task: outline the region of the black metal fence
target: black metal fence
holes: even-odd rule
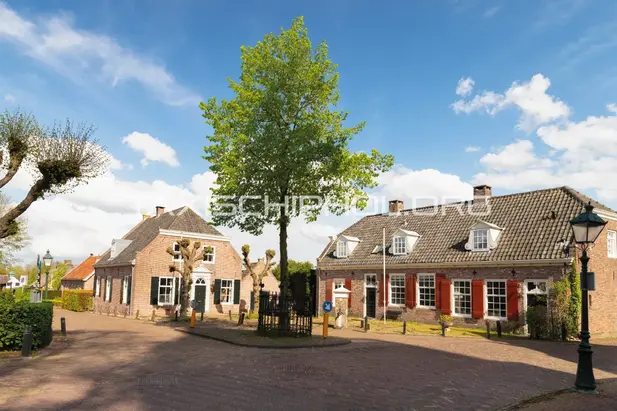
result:
[[[284,336],[303,337],[312,335],[312,306],[310,296],[304,295],[296,298],[288,297],[276,292],[261,292],[260,296],[258,326],[258,333],[265,335]]]

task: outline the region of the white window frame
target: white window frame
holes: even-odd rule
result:
[[[345,279],[341,278],[337,278],[333,279],[333,291],[339,288],[344,288],[345,286]],[[341,284],[340,287],[337,287],[337,283]]]
[[[208,255],[212,255],[212,261],[209,261],[205,259],[206,254],[204,253],[204,258],[203,260],[205,264],[215,264],[216,258],[216,247],[214,246],[204,246],[207,247],[211,247],[213,251],[212,252],[211,254],[207,254]]]
[[[472,318],[473,303],[472,280],[470,279],[452,279],[452,286],[451,284],[452,292],[451,296],[452,312],[452,316],[460,317],[465,318]],[[455,299],[456,295],[467,295],[462,293],[455,293],[455,282],[469,282],[469,292],[470,310],[469,314],[456,313],[456,303]]]
[[[122,304],[128,304],[128,276],[124,276],[123,279],[122,286],[123,284],[122,291]]]
[[[103,277],[98,276],[97,275],[95,284],[96,290],[96,295],[97,297],[101,297],[102,278]]]
[[[489,251],[489,229],[483,228],[478,228],[480,229],[476,229],[472,230],[472,250],[475,251]],[[478,233],[483,233],[486,237],[486,246],[485,248],[481,248],[476,246],[476,234],[480,234]]]
[[[234,293],[234,279],[221,279],[221,283],[219,292],[220,304],[223,305],[233,305]],[[229,292],[229,301],[227,302],[223,302],[223,288],[231,290]],[[224,281],[229,281],[231,285],[228,287],[224,287],[223,284]]]
[[[343,240],[339,240],[337,243],[336,253],[336,257],[339,258],[347,258],[348,256],[348,246],[347,241]]]
[[[406,237],[402,236],[397,236],[393,237],[393,246],[392,250],[394,255],[402,255],[407,254],[407,241]]]
[[[433,283],[434,297],[436,301],[436,285],[435,274],[433,273],[421,273],[417,275],[416,282],[416,295],[417,307],[422,308],[435,309],[436,307],[435,305],[431,306],[428,306],[420,304],[421,299],[420,298],[420,277],[425,276],[431,276],[433,279]],[[428,289],[428,287],[422,287],[424,290],[424,288]]]
[[[508,312],[508,297],[507,280],[503,279],[490,279],[484,281],[484,303],[486,319],[493,320],[498,320],[502,321],[507,320]],[[492,316],[489,315],[489,307],[488,296],[489,298],[488,289],[488,282],[499,282],[504,284],[505,293],[503,296],[505,300],[505,310],[506,314],[504,317]],[[498,295],[492,294],[493,297]]]
[[[157,292],[157,296],[158,306],[171,306],[174,304],[175,296],[175,291],[174,289],[175,281],[174,277],[170,276],[163,276],[159,277],[159,283]],[[170,287],[170,301],[168,302],[162,303],[161,300],[161,288],[163,287],[167,288]],[[171,286],[165,285],[164,287],[162,284],[162,280],[171,280]]]
[[[113,280],[111,276],[107,276],[106,279],[105,296],[104,300],[107,302],[110,302],[111,300],[111,291],[112,282]]]
[[[393,307],[404,307],[406,298],[406,287],[405,274],[390,274],[388,281],[388,306]],[[392,281],[394,277],[398,279],[402,278],[403,284],[402,286],[403,290],[403,302],[398,304],[392,303],[393,298],[392,287]],[[396,288],[401,288],[401,286],[396,286]]]
[[[172,250],[175,254],[176,252],[180,253],[176,256],[177,255],[172,255],[172,261],[175,262],[181,262],[183,261],[183,257],[180,251],[181,251],[181,248],[179,242],[174,242],[172,245]],[[178,251],[175,250],[176,246],[178,247]]]
[[[617,258],[617,232],[613,230],[607,230],[607,250],[608,258]],[[612,246],[611,248],[611,244],[612,242]]]
[[[530,294],[542,295],[546,295],[547,302],[547,306],[548,308],[549,300],[548,302],[549,296],[549,283],[548,279],[526,279],[524,282],[524,299],[523,304],[524,310],[527,310],[527,306],[528,300],[527,301],[528,289],[528,283],[533,282],[545,282],[546,284],[546,288],[547,288],[545,293],[533,293],[533,292]],[[526,323],[526,318],[525,321]]]

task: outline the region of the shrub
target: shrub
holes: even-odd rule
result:
[[[529,331],[530,338],[535,339],[545,338],[549,333],[549,328],[547,318],[547,310],[545,306],[539,305],[538,306],[528,307],[526,314],[526,319]]]
[[[55,298],[53,299],[43,300],[43,302],[47,302],[51,303],[55,306],[60,307],[62,307],[62,299],[60,298]]]
[[[48,289],[46,298],[51,300],[54,299],[58,299],[62,297],[62,291],[60,290],[49,290]],[[45,291],[43,291],[43,295],[45,295]]]
[[[20,350],[22,346],[23,333],[26,326],[32,326],[33,342],[33,348],[37,349],[46,346],[51,342],[52,334],[53,304],[47,303],[32,303],[21,301],[15,301],[14,297],[4,295],[0,297],[0,351],[15,350]]]
[[[65,290],[62,297],[62,308],[72,311],[80,312],[87,311],[91,310],[93,305],[92,290]]]

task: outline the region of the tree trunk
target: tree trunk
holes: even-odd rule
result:
[[[45,190],[49,189],[50,185],[48,180],[44,178],[41,178],[32,186],[24,199],[16,206],[10,210],[3,216],[0,219],[0,239],[8,237],[15,234],[13,227],[16,219],[26,211],[33,202],[39,199]]]
[[[288,226],[287,217],[283,209],[279,223],[279,234],[280,256],[280,271],[281,291],[284,296],[287,296],[288,292],[288,263],[287,240],[287,230]]]
[[[255,281],[256,279],[254,276],[253,281],[253,290],[254,296],[253,294],[254,309],[253,311],[257,313],[259,312],[260,294],[261,289],[260,285],[260,281]]]
[[[186,316],[187,314],[188,307],[189,303],[188,298],[189,300],[189,295],[188,282],[185,275],[181,275],[181,297],[179,303],[180,301],[180,316]]]

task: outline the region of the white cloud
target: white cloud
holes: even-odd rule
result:
[[[481,150],[481,147],[477,146],[468,146],[465,148],[465,152],[477,152]]]
[[[162,162],[172,167],[178,167],[180,164],[177,158],[176,152],[173,148],[148,134],[135,131],[122,139],[122,142],[126,144],[135,151],[143,154],[144,156],[140,162],[145,167],[151,162]]]
[[[490,18],[494,16],[501,8],[500,6],[494,6],[485,10],[484,14],[483,12],[483,17],[486,18]]]
[[[553,162],[549,159],[545,158],[539,158],[534,154],[533,143],[528,140],[520,140],[505,147],[497,153],[489,153],[485,155],[480,159],[480,163],[492,170],[501,171],[514,171],[532,168],[543,168],[552,166]]]
[[[466,78],[461,78],[458,82],[456,90],[456,94],[462,96],[466,96],[471,93],[475,84],[474,80],[470,77]]]
[[[44,63],[73,80],[77,80],[85,76],[96,79],[102,79],[113,86],[125,81],[135,81],[150,92],[159,100],[171,106],[195,105],[201,99],[198,95],[177,82],[164,66],[121,46],[113,39],[107,36],[75,28],[72,21],[66,14],[58,15],[35,21],[28,20],[0,1],[0,39],[12,42],[25,54]]]
[[[518,128],[528,132],[532,131],[537,126],[550,123],[560,119],[567,119],[571,113],[571,108],[558,99],[546,93],[551,84],[549,79],[541,74],[535,74],[529,82],[521,83],[515,82],[503,94],[487,91],[476,95],[470,100],[461,99],[453,103],[452,107],[456,113],[471,113],[475,111],[485,110],[488,114],[493,115],[510,106],[515,106],[522,112],[519,119]]]
[[[16,100],[15,96],[9,93],[8,93],[4,95],[3,100],[6,102],[11,103],[16,101]]]

